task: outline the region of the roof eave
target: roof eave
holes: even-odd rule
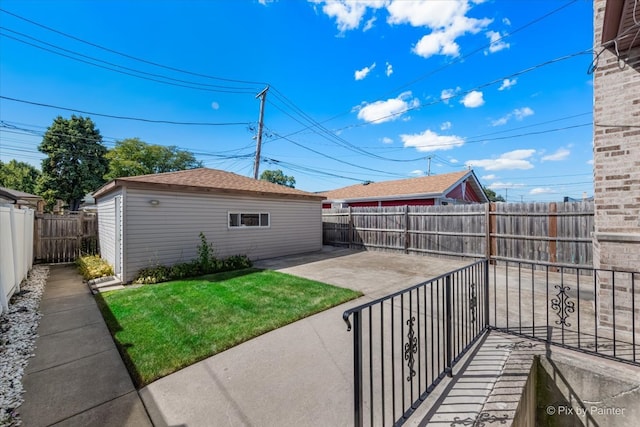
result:
[[[323,196],[308,194],[275,193],[256,190],[244,190],[184,185],[180,184],[154,183],[114,179],[97,190],[93,194],[94,200],[102,197],[122,187],[145,190],[164,191],[179,191],[192,193],[209,194],[227,194],[238,195],[267,197],[283,199],[314,200],[320,201],[325,200]]]
[[[364,202],[379,201],[400,200],[423,199],[429,199],[433,198],[442,197],[444,193],[439,192],[435,193],[418,193],[398,195],[373,196],[367,197],[345,198],[335,198],[331,199],[327,198],[324,198],[324,201],[331,202]]]

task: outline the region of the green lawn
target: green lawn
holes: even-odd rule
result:
[[[269,270],[246,269],[238,271],[214,274],[191,279],[170,282],[98,294],[98,303],[127,365],[138,386],[142,386],[191,364],[269,331],[360,296],[361,293]]]

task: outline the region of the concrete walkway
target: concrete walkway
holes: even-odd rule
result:
[[[30,359],[23,378],[24,387],[26,391],[20,411],[24,426],[148,426],[152,425],[143,406],[91,293],[74,266],[52,266],[40,307],[43,316],[40,321],[34,357]]]

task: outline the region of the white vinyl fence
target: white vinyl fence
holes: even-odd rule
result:
[[[14,293],[20,290],[20,284],[26,277],[33,264],[33,248],[34,214],[33,209],[17,209],[12,206],[0,206],[0,314],[8,310],[8,301]]]

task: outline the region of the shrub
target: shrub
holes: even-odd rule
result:
[[[243,269],[252,267],[252,261],[245,255],[233,255],[223,260],[221,268],[217,271],[229,271]]]
[[[204,273],[210,273],[216,270],[218,262],[217,258],[215,256],[215,249],[212,243],[208,243],[206,237],[203,232],[199,233],[200,240],[200,244],[198,247],[198,255],[197,262],[200,266],[200,270]]]
[[[113,268],[106,261],[95,255],[85,256],[78,258],[75,262],[81,275],[87,280],[113,275],[114,273]]]
[[[171,271],[170,267],[159,265],[159,266],[144,268],[139,271],[133,283],[138,284],[153,284],[162,282],[167,281],[171,279],[170,275]]]
[[[169,272],[170,279],[181,279],[194,276],[200,274],[200,266],[198,262],[192,261],[194,262],[180,263],[176,264],[170,267],[170,274]]]
[[[198,258],[190,262],[179,263],[169,267],[161,265],[145,268],[140,270],[133,281],[136,284],[153,284],[171,280],[182,279],[206,274],[243,269],[251,267],[253,262],[245,255],[234,255],[221,260],[215,257],[215,249],[213,244],[208,243],[204,234],[200,231],[200,243],[198,247]]]

